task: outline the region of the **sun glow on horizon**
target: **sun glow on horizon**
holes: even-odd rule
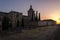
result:
[[[53,12],[50,16],[50,20],[51,19],[56,21],[56,24],[60,24],[60,18],[59,14],[60,12],[55,12],[57,11]]]
[[[60,24],[60,19],[56,18],[50,18],[55,21],[56,21],[56,24]]]
[[[56,21],[56,24],[60,24],[60,20],[58,19],[52,19]]]
[[[60,20],[57,20],[57,24],[60,24]]]

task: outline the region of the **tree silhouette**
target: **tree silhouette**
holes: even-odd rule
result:
[[[24,19],[22,17],[22,22],[21,25],[23,29],[24,27]]]
[[[19,27],[19,21],[17,21],[17,27]]]
[[[9,25],[11,31],[12,28],[12,24],[11,21]]]
[[[39,22],[40,20],[40,12],[39,14]]]
[[[35,17],[35,21],[38,21],[37,17]]]
[[[7,31],[9,26],[9,21],[8,17],[4,16],[3,20],[2,21],[2,29],[3,31]]]
[[[33,13],[32,13],[31,17],[32,15],[31,20],[32,22],[33,20]]]
[[[37,13],[36,11],[35,21],[38,21],[37,17]]]

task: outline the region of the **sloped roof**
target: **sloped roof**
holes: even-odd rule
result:
[[[45,21],[54,21],[56,20],[48,19],[46,20],[42,20]]]
[[[13,11],[8,12],[11,13],[16,13],[23,14],[21,12]]]
[[[9,13],[4,12],[0,12],[0,16],[8,15]]]

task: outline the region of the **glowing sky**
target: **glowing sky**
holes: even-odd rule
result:
[[[41,19],[51,19],[49,18],[57,20],[58,18],[59,20],[60,16],[60,1],[58,0],[0,0],[0,11],[3,11],[8,12],[12,10],[15,11],[21,12],[25,14],[27,14],[27,12],[30,6],[30,3],[32,5],[34,10],[36,11],[36,10],[41,13]],[[57,19],[56,19],[56,18],[57,18]]]

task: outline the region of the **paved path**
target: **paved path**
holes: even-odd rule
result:
[[[35,35],[37,36],[32,37],[28,37],[28,35],[24,36],[21,36],[21,34],[16,34],[9,36],[3,37],[2,36],[3,40],[53,40],[54,38],[54,33],[57,29],[57,26],[51,26],[47,27],[46,28],[44,27],[40,28],[43,30],[39,31],[41,32]]]

